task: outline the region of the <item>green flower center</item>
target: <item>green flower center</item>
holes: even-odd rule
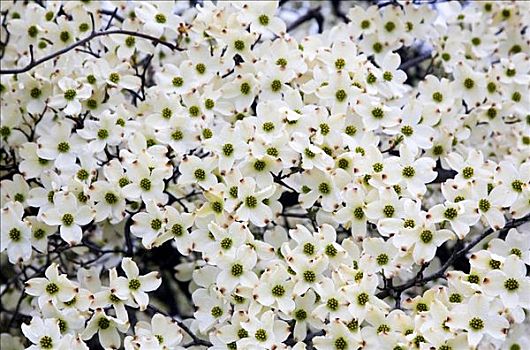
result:
[[[237,198],[238,194],[238,190],[237,186],[233,186],[231,187],[230,187],[229,191],[229,195],[233,198]]]
[[[117,203],[118,199],[118,198],[115,194],[111,192],[107,192],[104,197],[106,202],[111,205]]]
[[[391,330],[389,326],[385,324],[381,324],[377,329],[377,333],[387,333],[391,331],[389,330]]]
[[[469,283],[478,284],[480,279],[478,275],[474,274],[470,274],[467,279]]]
[[[449,220],[451,220],[457,217],[458,213],[456,209],[454,208],[447,208],[444,212],[444,217]]]
[[[239,339],[245,338],[249,336],[248,331],[244,330],[246,329],[240,328],[237,333]]]
[[[39,88],[35,87],[30,90],[30,96],[35,99],[39,98],[42,94],[42,92]]]
[[[245,45],[244,41],[240,40],[236,40],[235,42],[234,40],[234,46],[235,50],[239,51],[243,51],[245,49]]]
[[[198,63],[195,67],[196,71],[200,74],[204,74],[206,70],[206,66],[202,63]]]
[[[69,89],[64,92],[64,97],[67,101],[71,101],[75,98],[77,94],[76,90],[72,89]]]
[[[348,169],[349,165],[349,161],[346,159],[342,158],[340,159],[339,159],[337,164],[339,168],[344,169]]]
[[[231,269],[231,273],[234,277],[238,277],[242,275],[243,273],[243,267],[241,264],[237,263],[233,265],[232,265]]]
[[[522,192],[523,184],[523,182],[519,180],[514,180],[511,185],[512,189],[517,192]]]
[[[384,28],[385,26],[386,31],[391,32],[396,28],[396,26],[394,22],[390,21],[386,23],[385,24]]]
[[[407,125],[408,126],[404,126],[401,128],[401,132],[404,136],[409,137],[412,135],[413,135],[414,131],[412,127]]]
[[[105,317],[101,317],[98,321],[98,327],[103,330],[105,330],[109,328],[110,326],[110,321]]]
[[[463,84],[466,89],[472,89],[475,85],[475,84],[474,80],[470,78],[467,78],[465,79]]]
[[[52,282],[51,282],[47,284],[45,288],[46,292],[50,295],[53,295],[59,292],[59,287],[56,283]]]
[[[310,283],[311,283],[315,282],[316,278],[316,274],[312,271],[308,270],[303,273],[304,281]]]
[[[442,93],[438,92],[434,92],[432,95],[432,99],[437,102],[439,103],[443,101],[443,97]]]
[[[180,87],[183,86],[184,82],[183,78],[181,77],[174,77],[172,80],[172,85],[176,87]]]
[[[218,306],[214,306],[211,310],[211,314],[214,318],[218,318],[222,316],[223,314],[223,310]]]
[[[388,264],[389,260],[389,258],[387,254],[383,253],[381,254],[380,254],[376,257],[376,261],[378,265],[382,266]]]
[[[80,169],[76,174],[76,176],[79,180],[84,181],[88,179],[89,177],[89,173],[88,171],[84,169]]]
[[[114,72],[109,75],[109,79],[112,83],[116,84],[120,81],[120,77],[118,73]]]
[[[295,316],[296,320],[301,321],[305,320],[307,317],[307,313],[306,311],[302,309],[299,309],[295,311]]]
[[[140,186],[143,191],[150,191],[152,183],[150,182],[152,181],[147,178],[142,178],[140,182]]]
[[[38,240],[44,238],[44,237],[46,233],[44,229],[38,228],[33,231],[33,237]]]
[[[245,82],[241,84],[240,88],[240,92],[244,95],[248,95],[250,93],[251,89],[251,87],[249,83]]]
[[[477,331],[483,329],[485,325],[483,320],[477,317],[473,317],[469,322],[469,327],[473,330]]]
[[[315,246],[311,243],[308,242],[304,244],[303,249],[304,254],[305,254],[310,256],[314,254],[315,250]]]
[[[60,40],[64,43],[68,42],[70,39],[70,33],[67,31],[62,31],[60,34]]]
[[[345,59],[341,58],[337,58],[335,62],[335,66],[337,70],[341,70],[345,67],[346,63]]]
[[[456,293],[452,293],[449,298],[449,301],[452,303],[461,303],[462,301],[462,297],[461,295]]]
[[[276,79],[271,82],[271,89],[273,92],[277,92],[281,90],[282,84],[280,80]]]
[[[194,176],[198,181],[202,181],[206,179],[206,173],[203,169],[199,168],[194,171]]]
[[[269,23],[269,17],[267,15],[263,14],[258,17],[259,23],[263,26],[267,26]]]
[[[377,77],[372,73],[369,73],[367,76],[367,83],[369,84],[373,84],[377,81]]]
[[[12,228],[9,232],[9,237],[11,241],[16,242],[20,241],[22,236],[20,230],[16,228]]]
[[[137,279],[131,279],[128,285],[129,289],[134,290],[138,290],[141,286],[141,282]]]
[[[250,208],[255,208],[257,206],[258,202],[256,198],[257,197],[251,196],[247,196],[245,199],[245,205]]]
[[[227,250],[231,248],[233,244],[233,240],[231,238],[227,237],[226,237],[221,240],[220,245],[222,249]]]
[[[487,85],[487,89],[489,93],[493,93],[496,92],[497,88],[496,84],[493,82],[489,82]]]
[[[63,215],[61,220],[62,220],[63,225],[68,226],[72,225],[74,221],[74,218],[72,214],[68,213],[67,213]]]
[[[276,62],[276,65],[281,66],[283,68],[285,68],[286,67],[288,63],[286,59],[284,58],[278,58]]]
[[[267,339],[267,333],[264,329],[260,328],[255,333],[255,338],[260,342],[265,342]]]
[[[172,234],[177,237],[182,236],[184,230],[182,225],[178,224],[174,224],[171,229]]]
[[[332,257],[336,256],[338,252],[336,248],[333,244],[329,243],[325,248],[325,254],[331,257]]]
[[[191,116],[195,117],[199,116],[200,112],[200,108],[197,106],[192,106],[190,107],[189,107],[188,111]]]
[[[373,165],[372,169],[373,167],[374,172],[378,173],[382,171],[383,169],[383,164],[378,162],[378,163],[373,164]]]
[[[223,204],[219,201],[215,201],[211,203],[211,206],[212,210],[216,213],[221,213],[223,210]]]
[[[256,171],[263,171],[265,169],[266,165],[265,161],[260,160],[256,160],[253,166]]]
[[[162,24],[166,23],[167,20],[165,15],[161,13],[159,13],[155,15],[155,21],[160,24]]]
[[[270,122],[266,122],[262,124],[262,128],[265,132],[269,132],[273,130],[274,130],[275,127],[274,123]]]
[[[437,156],[439,156],[439,155],[443,154],[444,150],[443,146],[439,145],[437,145],[433,147],[433,154]]]
[[[320,183],[318,187],[318,189],[320,193],[325,195],[330,193],[331,191],[330,186],[326,183]]]
[[[29,37],[34,38],[38,35],[39,30],[38,29],[35,25],[33,25],[29,27],[27,31]]]
[[[519,283],[516,279],[512,278],[508,278],[504,283],[504,285],[505,289],[511,292],[517,290],[519,287]]]
[[[275,285],[271,290],[272,295],[276,297],[282,297],[285,293],[285,288],[281,285]]]
[[[338,337],[340,338],[335,339],[334,345],[336,350],[344,350],[348,348],[348,344],[344,338],[342,337]]]
[[[150,225],[153,230],[157,231],[161,229],[162,225],[162,221],[160,219],[156,218],[152,220]]]
[[[9,137],[11,133],[11,129],[10,128],[6,126],[2,126],[0,129],[0,135],[4,140],[8,138]]]
[[[333,311],[339,310],[338,309],[339,307],[339,303],[337,299],[335,298],[331,298],[329,299],[328,299],[326,304],[327,308]]]
[[[493,269],[500,269],[501,265],[501,262],[497,260],[493,259],[490,259],[489,264],[489,266]]]
[[[390,218],[393,217],[393,216],[395,212],[395,208],[391,205],[386,205],[383,209],[383,213],[386,217]]]
[[[487,212],[491,207],[491,203],[486,199],[480,199],[478,203],[478,205],[479,209],[483,212]]]
[[[520,249],[516,248],[512,248],[510,251],[510,254],[517,255],[515,256],[522,257],[522,251]]]
[[[266,151],[267,155],[274,157],[278,157],[279,156],[279,152],[277,148],[273,147],[268,147]]]
[[[347,125],[345,129],[345,133],[350,136],[352,136],[356,134],[357,129],[356,127],[352,125]]]
[[[215,102],[211,99],[206,99],[204,104],[206,109],[209,110],[213,109],[215,105]]]
[[[433,239],[433,235],[432,231],[428,230],[425,230],[420,233],[420,238],[422,242],[426,244],[430,243]]]
[[[346,100],[347,96],[346,90],[340,89],[336,91],[335,95],[336,99],[338,102],[342,102]]]
[[[179,141],[183,139],[183,133],[182,131],[177,129],[171,134],[171,138],[175,141]]]
[[[423,312],[428,311],[428,307],[426,303],[421,302],[416,305],[416,310],[419,312]]]
[[[132,36],[128,36],[125,40],[125,45],[130,48],[134,47],[135,45],[135,37]]]
[[[415,226],[415,221],[412,219],[406,219],[404,222],[403,227],[406,228],[414,228]]]
[[[68,142],[60,142],[57,146],[57,148],[58,152],[62,153],[66,153],[70,150],[70,146]]]
[[[369,295],[367,293],[363,292],[357,296],[357,303],[362,306],[364,306],[369,300]]]
[[[49,336],[44,336],[40,338],[39,343],[40,347],[43,349],[52,349],[53,347],[53,341],[51,337]]]
[[[384,112],[381,107],[377,107],[373,109],[371,113],[372,115],[375,119],[382,119],[384,116]]]
[[[402,171],[402,175],[407,178],[410,178],[414,176],[415,174],[415,169],[411,166],[405,166]]]
[[[228,143],[228,144],[223,145],[222,150],[223,154],[227,157],[228,157],[233,154],[234,150],[234,149],[233,145]]]
[[[166,107],[162,109],[161,114],[164,119],[170,119],[173,113],[171,109],[167,107]]]

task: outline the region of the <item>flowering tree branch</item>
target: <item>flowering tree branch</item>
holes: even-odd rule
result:
[[[492,234],[497,234],[502,235],[506,233],[511,229],[530,222],[530,215],[526,215],[525,217],[509,220],[503,228],[497,230],[490,228],[481,233],[463,247],[460,246],[462,242],[458,241],[451,255],[437,271],[432,273],[427,276],[421,276],[424,270],[423,266],[416,277],[404,283],[382,291],[377,294],[377,297],[382,298],[393,296],[398,299],[403,292],[410,288],[418,286],[423,286],[429,282],[440,278],[444,278],[446,272],[458,258],[462,258],[474,248],[479,243]]]

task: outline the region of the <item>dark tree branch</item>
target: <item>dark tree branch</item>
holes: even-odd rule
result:
[[[432,52],[429,52],[422,54],[407,61],[401,63],[400,67],[398,68],[401,70],[406,70],[419,64],[428,59],[432,57]]]
[[[126,35],[143,38],[143,39],[150,40],[155,43],[167,47],[172,50],[182,51],[183,49],[178,47],[178,45],[167,42],[147,34],[125,30],[109,30],[107,31],[95,32],[87,37],[76,42],[66,47],[40,59],[32,61],[29,64],[22,68],[4,69],[0,70],[0,74],[17,74],[26,72],[43,63],[53,59],[76,48],[77,47],[89,42],[95,38],[102,36],[119,34],[117,35]]]
[[[304,23],[313,19],[315,19],[318,25],[318,32],[321,33],[323,32],[324,17],[321,12],[321,8],[320,7],[316,7],[316,8],[311,9],[304,15],[300,17],[289,25],[287,28],[287,32],[290,32]]]

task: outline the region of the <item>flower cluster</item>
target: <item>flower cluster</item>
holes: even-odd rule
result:
[[[1,50],[1,254],[2,348],[55,349],[185,349],[422,349],[523,349],[530,346],[528,313],[530,309],[530,222],[530,72],[529,3],[521,2],[381,2],[372,6],[355,4],[345,13],[336,0],[311,9],[312,3],[265,1],[201,3],[189,9],[187,2],[157,1],[65,2],[6,3],[2,5]]]

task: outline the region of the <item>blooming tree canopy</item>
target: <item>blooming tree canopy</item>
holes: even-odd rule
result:
[[[530,105],[530,2],[519,1],[412,1],[334,2],[301,1],[136,1],[8,1],[1,3],[1,124],[0,128],[1,224],[1,349],[338,349],[430,350],[499,349],[530,349],[530,276]]]

